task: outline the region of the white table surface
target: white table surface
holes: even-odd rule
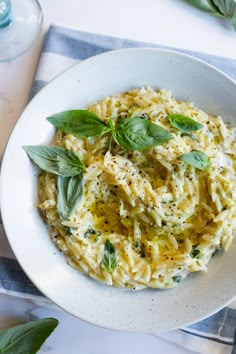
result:
[[[188,6],[181,0],[90,0],[40,0],[44,13],[44,34],[49,24],[53,23],[81,30],[166,45],[209,53],[236,59],[236,35],[224,21],[211,17]],[[61,311],[37,305],[28,300],[20,299],[0,294],[0,329],[6,328],[11,325],[32,319],[51,316],[59,319],[60,323],[59,327],[47,341],[39,353],[50,352],[56,354],[118,354],[140,354],[145,352],[151,354],[189,354],[193,353],[174,344],[165,341],[152,334],[142,334],[115,332],[97,327],[83,322]],[[1,159],[9,135],[26,103],[33,78],[39,54],[43,36],[42,35],[35,47],[22,57],[10,62],[0,64],[0,157]],[[2,229],[0,230],[0,236],[7,245]]]

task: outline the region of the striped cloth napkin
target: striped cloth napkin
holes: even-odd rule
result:
[[[46,37],[31,94],[31,98],[45,85],[58,74],[74,64],[93,55],[115,49],[121,48],[142,46],[143,47],[158,46],[133,41],[77,31],[56,26],[51,26]],[[157,335],[191,350],[201,353],[208,354],[227,354],[232,353],[236,354],[235,336],[236,320],[236,301],[229,306],[220,311],[216,314],[202,321],[188,327],[168,332],[162,333]],[[5,293],[37,300],[47,301],[28,279],[21,269],[9,247],[4,232],[3,227],[0,223],[0,293]],[[200,53],[177,49],[175,50],[189,54],[204,60],[219,68],[236,80],[236,61],[228,59]]]

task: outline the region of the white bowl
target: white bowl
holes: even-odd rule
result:
[[[140,291],[112,288],[96,282],[67,265],[63,255],[58,252],[48,236],[47,229],[36,208],[37,192],[37,175],[35,168],[22,149],[22,145],[49,144],[55,130],[44,118],[59,111],[84,107],[103,97],[144,85],[171,90],[174,97],[184,100],[194,101],[196,105],[211,114],[220,114],[226,119],[235,123],[235,109],[236,83],[214,67],[192,57],[171,51],[156,49],[142,48],[118,50],[95,56],[71,68],[49,83],[29,104],[20,118],[12,134],[7,146],[2,165],[1,192],[2,218],[10,244],[17,258],[25,272],[36,286],[50,299],[65,310],[79,318],[100,326],[121,330],[153,332],[174,329],[200,320],[214,313],[230,302],[236,295],[236,247],[234,243],[227,253],[220,253],[211,260],[208,272],[191,275],[176,287],[169,290],[161,290],[147,289]]]

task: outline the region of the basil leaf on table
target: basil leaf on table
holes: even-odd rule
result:
[[[116,268],[117,266],[116,251],[114,247],[110,241],[108,239],[105,243],[104,249],[103,252],[101,264],[102,268],[108,272],[113,272]]]
[[[231,18],[233,15],[236,5],[236,4],[235,0],[211,0],[212,5],[216,8],[218,13],[223,15],[223,16],[227,18]]]
[[[83,177],[82,173],[76,176],[68,177],[66,177],[58,176],[57,181],[57,210],[59,215],[61,219],[66,220],[72,215],[78,205],[83,193]]]
[[[135,117],[133,118],[128,118],[123,120],[118,124],[116,128],[112,133],[113,137],[117,144],[128,150],[135,150],[140,151],[157,146],[158,145],[162,145],[174,137],[166,130],[160,126],[149,121],[143,119],[139,117]]]
[[[194,150],[193,152],[182,154],[183,155],[179,156],[179,159],[187,163],[196,168],[201,170],[205,170],[209,169],[211,165],[210,158],[203,152]]]
[[[236,0],[183,0],[193,6],[202,10],[212,15],[230,20],[231,24],[236,31]]]
[[[183,133],[186,133],[199,130],[203,127],[203,125],[188,117],[183,115],[175,114],[171,114],[166,117],[171,125]]]
[[[183,0],[193,6],[202,10],[210,14],[215,16],[219,16],[222,17],[222,14],[218,11],[216,6],[215,6],[213,1],[209,0]]]
[[[112,129],[95,114],[87,110],[70,110],[55,114],[47,118],[47,119],[52,125],[66,133],[81,137],[88,138],[86,137],[101,136]]]
[[[20,325],[1,331],[0,332],[0,353],[11,354],[35,354],[40,348],[47,338],[53,331],[58,325],[58,320],[51,318],[46,318],[38,320],[34,321],[31,321],[25,324]]]
[[[77,175],[84,169],[84,165],[77,154],[71,150],[66,149],[61,147],[52,146],[34,145],[36,146],[23,146],[23,148],[31,160],[43,170],[54,174],[63,176],[65,177]]]

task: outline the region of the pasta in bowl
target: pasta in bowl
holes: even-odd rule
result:
[[[89,106],[87,110],[76,110],[59,113],[47,119],[58,128],[53,145],[78,155],[83,165],[83,178],[79,169],[78,176],[61,177],[65,171],[52,173],[51,166],[42,166],[47,172],[42,172],[39,178],[39,207],[49,227],[51,239],[64,254],[69,264],[92,277],[109,285],[139,289],[146,287],[161,288],[169,288],[177,285],[191,272],[206,271],[208,262],[218,249],[227,250],[233,241],[236,229],[236,128],[223,122],[220,116],[212,116],[195,107],[193,103],[177,100],[167,90],[155,90],[150,87],[143,87],[105,98]],[[43,162],[37,158],[43,155],[40,147],[25,147],[29,155],[40,167]],[[71,192],[68,183],[74,183],[72,193],[73,202],[68,199]],[[150,133],[151,129],[158,129],[154,134]],[[154,138],[155,142],[146,140]]]
[[[28,105],[19,120],[8,142],[1,168],[1,214],[8,239],[19,263],[27,275],[43,294],[66,311],[83,320],[105,327],[120,330],[154,332],[182,327],[208,316],[232,301],[236,293],[235,252],[234,231],[233,204],[227,203],[234,199],[235,169],[234,155],[230,153],[236,148],[232,139],[235,123],[236,83],[221,72],[205,63],[191,57],[171,51],[148,48],[139,48],[114,51],[91,58],[69,69],[43,88]],[[76,131],[65,131],[65,113],[71,111],[90,124]],[[36,152],[35,146],[40,146],[40,158],[49,156],[40,168],[50,168],[50,172],[37,170],[21,146],[32,153]],[[221,248],[229,249],[218,253],[209,261],[215,251]],[[80,217],[85,219],[83,225],[76,224]],[[155,257],[161,261],[166,257],[164,266],[156,261]],[[68,125],[71,129],[70,117],[67,116]],[[119,173],[124,180],[118,181]],[[126,175],[127,167],[132,173]],[[78,215],[83,208],[86,213]],[[112,222],[117,226],[112,231]],[[160,89],[170,89],[171,93]],[[118,243],[118,235],[123,243]]]

